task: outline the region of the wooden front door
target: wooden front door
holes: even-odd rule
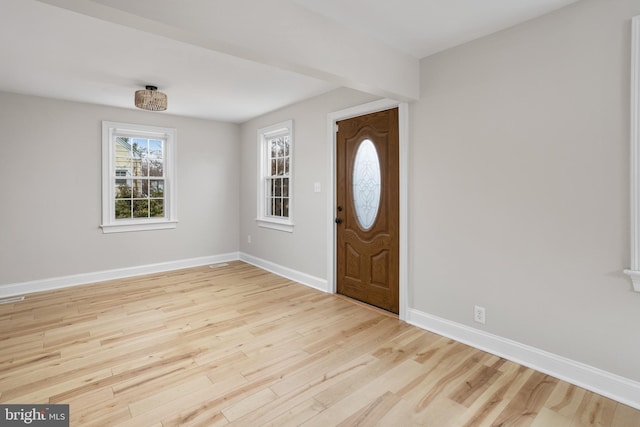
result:
[[[336,155],[337,187],[336,191],[337,275],[337,292],[344,295],[398,314],[399,308],[399,154],[398,109],[395,108],[337,122]]]

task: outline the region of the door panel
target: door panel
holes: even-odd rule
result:
[[[336,141],[337,201],[336,223],[337,245],[337,292],[395,313],[399,311],[399,159],[398,114],[397,108],[337,122],[338,130]]]

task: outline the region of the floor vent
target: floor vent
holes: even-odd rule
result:
[[[213,268],[211,269],[223,267],[230,265],[227,263],[218,263],[220,264],[215,264],[209,265],[209,268]]]
[[[6,304],[22,301],[26,298],[23,296],[19,296],[17,297],[13,297],[4,299],[0,299],[0,305],[2,304]]]

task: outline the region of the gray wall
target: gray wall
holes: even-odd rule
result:
[[[0,93],[0,183],[0,285],[92,272],[221,254],[238,251],[239,167],[239,125],[223,123],[48,99]],[[98,228],[101,222],[101,120],[106,120],[174,127],[178,129],[178,225],[177,229],[125,233],[105,234]]]
[[[285,108],[244,123],[241,130],[242,147],[241,206],[240,245],[242,251],[253,256],[320,278],[326,278],[326,261],[327,257],[326,240],[326,206],[330,167],[328,161],[327,138],[326,134],[327,116],[330,112],[337,111],[377,99],[373,96],[349,89],[339,89],[326,94]],[[294,190],[293,197],[295,226],[293,233],[258,227],[255,220],[257,213],[257,174],[258,156],[257,133],[258,129],[284,121],[293,118],[294,138]],[[321,183],[321,193],[314,193],[314,182]],[[249,234],[253,238],[250,245],[246,239]]]
[[[629,142],[630,18],[640,12],[640,2],[624,0],[584,0],[554,13],[421,61],[422,97],[411,108],[410,215],[410,300],[416,309],[478,328],[471,318],[474,303],[487,307],[487,323],[483,330],[640,381],[640,293],[631,292],[630,279],[621,272],[629,266]]]

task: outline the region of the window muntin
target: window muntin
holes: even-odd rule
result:
[[[103,122],[103,220],[102,227],[104,232],[132,231],[152,229],[175,228],[176,223],[175,182],[175,145],[176,133],[175,129],[108,122]]]
[[[258,193],[258,224],[265,227],[288,231],[292,231],[293,224],[292,207],[292,185],[293,145],[292,120],[258,130],[259,151],[260,155]]]
[[[289,134],[267,138],[267,147],[268,157],[267,162],[269,166],[270,172],[265,178],[266,187],[267,187],[265,208],[266,210],[265,215],[269,217],[285,218],[289,218],[289,203],[290,139]]]
[[[164,217],[164,183],[165,179],[164,170],[164,148],[166,144],[165,138],[148,138],[115,136],[115,205],[114,214],[116,220],[139,218],[152,218]],[[131,177],[131,179],[120,179],[121,176]]]

